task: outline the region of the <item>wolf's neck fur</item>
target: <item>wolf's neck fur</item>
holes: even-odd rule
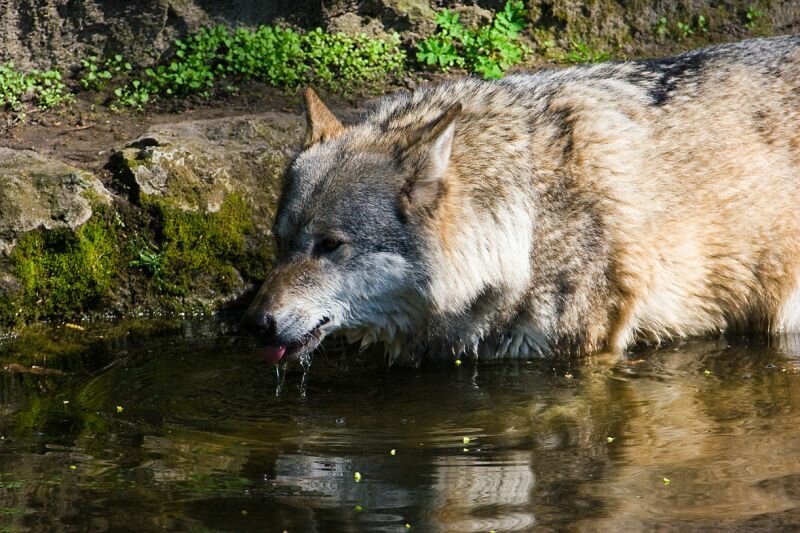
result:
[[[504,184],[512,191],[502,204],[490,205],[454,187],[438,214],[427,228],[428,285],[420,291],[426,296],[398,300],[398,307],[383,323],[348,332],[348,338],[365,346],[377,342],[384,344],[388,361],[414,365],[423,359],[460,358],[490,359],[503,358],[528,358],[550,353],[555,349],[580,351],[597,347],[605,330],[591,329],[608,323],[607,290],[608,251],[601,235],[603,231],[599,221],[563,183],[563,176],[556,176],[549,185],[536,187],[525,181]],[[532,199],[540,195],[546,197],[543,201]]]
[[[484,211],[475,199],[463,205],[464,215],[447,238],[432,241],[446,244],[433,251],[431,264],[432,282],[429,290],[435,313],[427,329],[429,355],[463,355],[479,358],[525,358],[550,352],[557,347],[562,351],[579,351],[595,349],[602,344],[609,318],[609,303],[607,281],[609,248],[601,221],[563,182],[564,177],[558,177],[546,187],[538,190],[524,182],[491,212]],[[533,201],[533,197],[540,194],[550,197],[543,201]]]
[[[526,357],[552,351],[583,351],[597,349],[604,343],[615,302],[609,293],[609,273],[613,270],[610,257],[612,243],[596,202],[574,178],[568,149],[575,136],[563,128],[553,128],[550,113],[538,113],[540,122],[512,115],[501,129],[477,119],[464,125],[460,134],[469,138],[475,128],[496,129],[490,141],[473,145],[458,136],[454,145],[449,189],[428,229],[430,285],[426,293],[430,295],[434,316],[427,328],[432,350],[451,355],[465,353],[479,358]],[[513,129],[529,128],[535,133],[517,139]],[[543,105],[534,98],[527,99],[529,106]]]
[[[452,92],[470,94],[456,128],[445,191],[431,219],[421,222],[428,279],[423,291],[428,308],[415,313],[422,321],[402,320],[414,324],[411,329],[377,326],[361,336],[367,341],[384,341],[391,359],[468,355],[481,358],[528,357],[553,350],[593,350],[603,343],[609,324],[609,239],[593,199],[586,196],[585,183],[575,183],[570,151],[575,138],[570,125],[563,123],[568,113],[526,77],[504,84],[487,84],[471,80],[460,81],[463,92],[445,85],[388,100],[368,119],[382,131],[397,132],[424,122],[452,101]],[[487,104],[493,112],[486,116]]]

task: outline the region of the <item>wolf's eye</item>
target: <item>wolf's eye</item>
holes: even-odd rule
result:
[[[342,247],[343,241],[332,237],[326,237],[319,241],[316,246],[316,250],[318,254],[328,254],[333,252]]]

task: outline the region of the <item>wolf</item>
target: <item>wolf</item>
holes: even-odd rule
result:
[[[521,358],[549,354],[622,353],[634,343],[731,332],[800,333],[800,35],[714,46],[663,59],[616,62],[514,75],[492,82],[467,77],[383,97],[358,123],[344,126],[310,88],[305,93],[308,129],[304,148],[291,162],[286,173],[273,230],[277,248],[277,263],[244,316],[243,325],[261,339],[267,359],[304,359],[332,332],[344,332],[351,341],[383,343],[390,361],[418,362],[426,358]]]

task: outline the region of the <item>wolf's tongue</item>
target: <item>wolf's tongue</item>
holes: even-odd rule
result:
[[[286,346],[267,346],[262,349],[262,354],[264,358],[268,363],[275,364],[279,362],[285,354],[286,350]]]

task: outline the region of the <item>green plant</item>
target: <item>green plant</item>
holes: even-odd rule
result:
[[[696,25],[698,30],[699,30],[703,33],[707,33],[708,31],[706,18],[702,15],[699,15],[697,18]]]
[[[676,27],[679,32],[677,36],[678,40],[681,41],[693,35],[694,31],[690,23],[686,23],[680,21],[676,22]]]
[[[458,14],[445,9],[436,14],[437,33],[417,44],[417,60],[422,63],[445,70],[455,66],[464,67],[489,79],[500,78],[508,68],[522,61],[526,53],[530,52],[518,39],[519,33],[524,27],[524,16],[525,12],[523,2],[508,0],[502,11],[498,12],[490,23],[475,29],[467,29],[460,23]]]
[[[11,110],[15,110],[19,109],[23,95],[33,90],[33,82],[32,78],[16,70],[12,62],[0,66],[0,107]]]
[[[663,40],[666,36],[668,32],[668,19],[665,17],[660,17],[656,25],[656,34],[658,35],[659,39]]]
[[[459,21],[459,14],[448,9],[443,9],[436,14],[435,18],[437,33],[417,44],[417,60],[430,66],[436,66],[440,69],[445,71],[454,66],[463,67],[466,61],[457,46],[461,40],[465,30]]]
[[[101,63],[97,56],[91,56],[80,61],[84,73],[80,80],[81,85],[85,90],[98,91],[103,90],[111,82],[115,75],[126,74],[132,70],[132,65],[123,58],[119,53]]]
[[[261,26],[255,31],[244,29],[238,29],[228,43],[219,60],[218,70],[226,74],[238,76],[245,79],[255,79],[267,82],[273,85],[291,87],[300,83],[307,68],[304,62],[303,37],[293,30],[267,26]]]
[[[0,66],[0,108],[23,113],[23,101],[29,100],[41,109],[48,109],[70,98],[59,72],[54,70],[42,71],[35,70],[25,73],[17,70],[12,62]]]
[[[472,70],[490,79],[500,78],[506,70],[517,63],[521,62],[528,50],[517,40],[519,32],[524,28],[524,6],[522,1],[508,1],[505,5],[503,10],[496,15],[491,24],[480,28],[476,34],[469,32],[465,34],[463,42],[466,54],[472,65]]]
[[[98,62],[97,56],[91,56],[80,61],[81,67],[85,72],[80,81],[82,87],[86,90],[101,90],[112,77],[111,71],[103,70]]]
[[[576,64],[601,62],[611,59],[611,53],[594,48],[584,41],[579,41],[573,40],[570,44],[570,49],[563,53],[559,58],[563,62]]]
[[[144,242],[133,252],[135,257],[129,264],[129,266],[141,269],[151,276],[156,283],[160,283],[163,270],[164,260],[164,252],[159,250],[149,243]]]
[[[764,13],[760,10],[754,5],[752,5],[747,8],[745,15],[745,25],[748,29],[752,31],[756,29],[759,23],[762,18]]]
[[[32,71],[34,93],[36,98],[37,106],[42,109],[49,109],[72,97],[66,91],[66,87],[59,72],[54,70],[43,71],[45,72]]]
[[[216,71],[220,50],[231,46],[232,40],[228,31],[223,25],[212,28],[205,28],[196,34],[185,39],[175,41],[175,58],[166,65],[161,65],[145,71],[152,91],[170,96],[182,97],[187,95],[199,93],[203,96],[207,96],[210,89],[212,89],[217,76]]]
[[[217,76],[215,71],[221,49],[230,47],[231,37],[227,29],[221,26],[206,28],[184,40],[176,40],[174,44],[175,52],[171,62],[146,69],[144,79],[134,79],[124,86],[113,91],[116,97],[115,106],[128,107],[140,110],[157,96],[184,97],[194,94],[208,96],[215,83]]]
[[[139,80],[135,79],[123,87],[115,89],[114,93],[116,97],[116,103],[111,107],[120,107],[118,106],[133,108],[140,111],[143,110],[145,105],[150,101],[152,93],[155,89]]]
[[[703,15],[698,15],[693,24],[690,20],[689,22],[676,21],[671,31],[670,28],[670,23],[667,17],[660,17],[657,22],[655,28],[655,32],[660,40],[664,40],[670,33],[677,41],[682,41],[689,38],[694,35],[696,31],[703,33],[708,33],[708,19]]]
[[[115,90],[116,106],[142,109],[145,104],[158,97],[185,97],[191,95],[207,97],[215,90],[236,90],[236,80],[259,80],[281,87],[292,87],[311,82],[344,92],[366,85],[373,85],[402,72],[405,62],[405,52],[401,49],[399,36],[395,34],[386,40],[342,33],[327,33],[319,29],[304,34],[278,27],[262,26],[255,30],[241,28],[232,33],[223,26],[205,29],[183,40],[176,41],[174,57],[168,62],[145,70],[144,77],[132,80],[125,86]]]
[[[305,60],[308,69],[305,78],[341,92],[349,92],[350,87],[367,84],[377,84],[391,74],[397,75],[403,71],[405,60],[405,54],[399,46],[401,40],[397,34],[392,34],[389,40],[373,39],[363,34],[354,36],[343,33],[325,33],[319,28],[303,36],[303,47]]]

